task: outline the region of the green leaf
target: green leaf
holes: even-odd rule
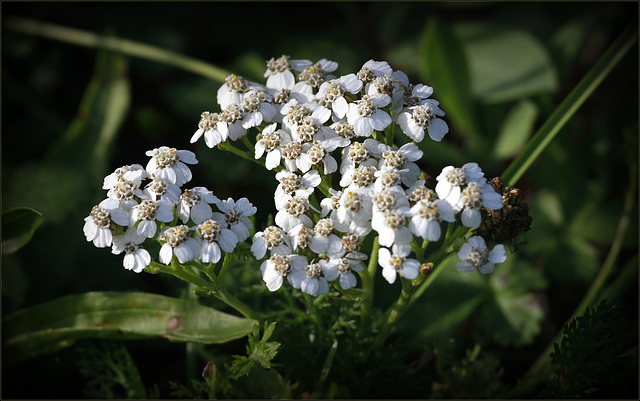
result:
[[[602,56],[594,66],[556,109],[534,136],[520,154],[507,168],[501,176],[506,186],[514,186],[534,161],[555,137],[560,130],[617,64],[630,49],[637,40],[637,22],[626,28],[623,32]]]
[[[541,271],[514,257],[508,257],[507,262],[497,265],[495,270],[489,277],[493,295],[488,302],[483,304],[478,315],[477,322],[499,344],[507,346],[520,346],[530,344],[541,329],[541,325],[544,313],[538,300],[532,290],[546,290],[547,282]]]
[[[423,295],[412,306],[406,315],[410,317],[399,321],[399,330],[405,335],[411,335],[412,340],[422,344],[440,335],[448,335],[482,303],[486,298],[489,290],[487,280],[481,275],[476,272],[468,273],[460,273],[455,266],[458,260],[457,255],[453,254],[444,260],[438,269],[443,269],[438,277]]]
[[[541,329],[541,322],[544,317],[544,313],[534,294],[530,293],[521,294],[517,293],[500,293],[492,301],[483,306],[478,316],[480,323],[491,335],[499,344],[506,346],[521,346],[530,344]]]
[[[459,40],[449,27],[438,19],[432,18],[427,23],[419,45],[419,51],[422,62],[422,73],[421,77],[425,84],[434,87],[434,97],[441,102],[445,113],[449,114],[462,133],[468,137],[470,141],[476,143],[480,140],[477,130],[477,125],[474,118],[471,91],[471,84],[466,57]]]
[[[534,103],[525,99],[513,107],[503,122],[494,148],[494,153],[497,158],[508,158],[517,155],[533,131],[533,127],[538,113],[538,109]]]
[[[7,210],[2,213],[2,253],[7,254],[15,252],[29,242],[38,226],[41,224],[44,219],[43,214],[37,210],[30,208],[23,207]]]
[[[4,318],[3,327],[4,355],[10,360],[20,360],[32,358],[43,353],[52,352],[71,345],[78,339],[89,338],[132,339],[158,336],[173,341],[207,343],[222,343],[243,337],[252,331],[259,322],[252,320],[233,316],[193,302],[154,294],[142,293],[93,292],[63,297],[47,303],[22,310]]]
[[[269,324],[265,322],[264,331],[262,339],[258,340],[259,334],[259,327],[254,327],[252,332],[249,335],[247,350],[247,356],[234,356],[235,359],[231,367],[233,374],[233,378],[237,379],[242,376],[249,374],[251,368],[258,365],[264,368],[271,368],[271,361],[277,354],[281,344],[277,342],[272,342],[268,341],[275,329],[276,321]]]
[[[508,101],[543,92],[550,92],[555,90],[557,86],[557,76],[551,58],[546,50],[532,35],[525,31],[487,23],[478,23],[474,24],[459,25],[456,29],[467,55],[473,95],[485,103],[496,103]]]

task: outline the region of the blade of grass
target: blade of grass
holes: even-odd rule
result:
[[[128,55],[142,58],[171,65],[206,77],[224,84],[228,72],[205,62],[156,47],[129,40],[97,34],[81,30],[19,17],[11,17],[4,20],[4,27],[10,30],[60,41],[71,44],[93,48],[103,48]]]
[[[522,152],[507,168],[501,176],[507,186],[514,186],[534,161],[554,138],[565,124],[586,100],[629,50],[636,41],[638,35],[637,24],[634,23],[626,28],[623,32],[602,56],[594,66],[585,76],[558,107],[525,147]]]
[[[601,294],[604,286],[614,269],[617,258],[621,249],[625,234],[629,225],[630,218],[634,207],[637,193],[637,165],[631,166],[628,188],[626,195],[622,214],[620,218],[612,246],[596,278],[571,317],[567,319],[567,323],[573,320],[584,313],[587,307],[594,307],[598,299],[598,295]],[[521,381],[509,397],[518,398],[529,396],[528,392],[535,386],[543,380],[550,371],[551,365],[549,356],[553,350],[554,343],[559,342],[562,338],[562,329],[529,369],[523,377]]]

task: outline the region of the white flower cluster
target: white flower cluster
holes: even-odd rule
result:
[[[191,143],[204,136],[206,146],[213,147],[226,141],[242,139],[253,126],[260,130],[254,149],[256,159],[264,158],[265,168],[277,171],[276,178],[279,182],[274,198],[276,208],[275,225],[254,234],[252,250],[257,259],[268,257],[261,265],[263,279],[270,291],[278,291],[285,279],[294,287],[315,297],[329,292],[329,282],[338,279],[343,290],[357,286],[355,273],[364,270],[363,260],[368,257],[360,252],[361,240],[373,230],[377,233],[380,246],[378,260],[386,280],[393,284],[398,274],[407,279],[417,279],[421,263],[410,257],[412,240],[419,237],[427,241],[438,241],[441,236],[441,221],[454,222],[459,214],[461,223],[466,227],[477,228],[481,222],[480,208],[498,209],[502,207],[501,198],[485,180],[483,172],[476,163],[469,163],[461,168],[446,167],[439,176],[435,190],[427,188],[416,163],[424,154],[415,143],[424,140],[425,132],[433,141],[440,141],[449,131],[438,102],[431,97],[434,89],[422,84],[412,85],[403,71],[395,71],[384,61],[367,61],[358,72],[338,77],[330,74],[338,68],[337,62],[322,59],[316,63],[306,60],[292,60],[285,55],[267,62],[266,85],[252,82],[231,74],[217,93],[220,113],[203,112]],[[460,252],[461,262],[458,266],[462,272],[477,268],[484,273],[505,260],[504,247],[500,244],[489,253],[480,241],[471,240]],[[398,148],[385,141],[397,126],[410,141]],[[338,189],[330,188],[332,175],[340,173]],[[323,184],[326,197],[314,205],[314,200]]]
[[[205,263],[215,263],[220,260],[222,252],[233,252],[238,242],[244,241],[250,237],[252,223],[249,217],[256,213],[256,209],[246,198],[221,200],[205,187],[197,187],[181,190],[182,186],[191,180],[192,174],[187,164],[197,164],[197,159],[192,152],[163,146],[145,153],[151,158],[145,168],[137,164],[120,167],[104,178],[103,189],[108,190],[106,199],[94,206],[89,216],[85,218],[84,233],[88,241],[101,248],[111,246],[114,254],[125,252],[123,264],[126,269],[139,273],[152,262],[152,258],[148,251],[142,247],[144,241],[152,237],[162,243],[159,255],[159,262],[169,265],[174,255],[181,264],[195,259]],[[211,205],[217,206],[218,211],[213,211]],[[143,186],[144,179],[151,181]]]

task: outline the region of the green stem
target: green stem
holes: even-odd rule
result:
[[[150,266],[159,270],[159,272],[166,273],[174,276],[204,289],[212,289],[212,283],[206,280],[201,277],[190,272],[185,271],[180,265],[174,257],[170,266],[169,266],[152,261]]]
[[[376,349],[380,347],[391,332],[395,324],[406,311],[410,305],[410,301],[414,288],[410,280],[401,278],[402,286],[402,291],[399,298],[389,311],[386,321],[380,330],[375,340],[372,348]]]
[[[567,323],[582,315],[588,306],[594,306],[598,296],[601,292],[615,265],[616,260],[621,249],[624,238],[635,203],[637,186],[637,164],[631,167],[631,173],[622,213],[611,248],[605,260],[601,269],[577,308],[572,315],[567,321]],[[547,376],[550,370],[550,360],[549,356],[553,350],[554,343],[561,341],[563,333],[561,330],[534,363],[523,377],[522,381],[514,391],[513,397],[518,398],[524,395]]]
[[[366,331],[370,320],[370,315],[373,299],[375,274],[378,264],[378,252],[380,247],[377,235],[374,240],[372,251],[370,255],[368,267],[360,273],[362,284],[362,292],[363,302],[361,308],[361,329]]]
[[[329,351],[322,368],[320,375],[313,392],[310,397],[312,399],[317,399],[321,397],[323,388],[327,378],[335,356],[337,351],[339,341],[335,340],[332,345]]]
[[[197,74],[221,83],[225,83],[225,79],[229,72],[207,63],[156,47],[129,40],[108,36],[95,34],[90,32],[24,18],[12,17],[5,20],[4,27],[17,32],[38,36],[71,44],[93,48],[102,48],[128,55],[171,65]]]
[[[233,256],[229,253],[227,253],[224,258],[223,263],[217,277],[220,282],[225,274]]]
[[[521,177],[540,154],[555,137],[560,130],[599,85],[629,50],[637,39],[637,23],[633,23],[625,29],[617,39],[601,57],[594,66],[555,110],[526,146],[520,154],[507,168],[501,176],[506,186],[514,186]]]
[[[219,149],[230,152],[245,159],[249,160],[256,163],[261,164],[260,161],[256,160],[255,157],[247,152],[241,150],[232,145],[229,141],[224,141],[226,142],[221,142],[218,146]]]
[[[251,308],[234,296],[225,288],[220,284],[215,292],[215,296],[236,310],[244,316],[251,319],[257,320],[261,320],[259,314]]]

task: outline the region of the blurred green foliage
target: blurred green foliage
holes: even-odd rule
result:
[[[385,60],[408,74],[412,82],[433,85],[435,98],[441,100],[451,131],[442,143],[423,142],[422,170],[435,177],[444,166],[477,161],[490,178],[499,175],[564,98],[638,12],[637,3],[149,3],[10,3],[2,4],[3,20],[15,15],[138,41],[193,57],[260,82],[267,59],[288,53],[295,59],[329,59],[339,62],[338,74],[354,72],[368,59]],[[3,147],[2,157],[3,211],[22,206],[40,210],[45,218],[26,245],[13,254],[3,254],[3,315],[67,295],[96,291],[133,291],[175,296],[180,293],[171,277],[125,272],[120,258],[86,243],[82,230],[84,219],[103,196],[102,178],[121,165],[146,162],[145,151],[163,145],[195,151],[200,162],[194,169],[194,185],[205,185],[221,198],[247,196],[259,208],[255,225],[262,228],[274,212],[272,195],[276,182],[272,173],[238,157],[189,142],[203,110],[217,111],[215,96],[219,83],[158,63],[24,35],[3,29]],[[335,397],[405,397],[452,396],[453,384],[467,383],[479,363],[486,367],[482,373],[500,384],[486,389],[488,396],[497,396],[507,386],[513,386],[574,311],[607,256],[616,235],[631,165],[637,165],[638,133],[638,50],[637,43],[518,183],[531,207],[532,229],[523,236],[526,243],[489,277],[458,273],[451,259],[432,287],[410,308],[387,353],[384,367],[358,366],[359,371],[347,371],[349,346],[340,345],[326,394]],[[3,369],[4,398],[79,398],[87,380],[80,376],[72,349]],[[184,381],[184,349],[156,340],[126,343],[147,387],[157,382],[161,396],[170,394],[169,381]],[[638,231],[633,223],[624,235],[609,291],[614,291],[621,318],[637,327],[637,269]],[[264,302],[264,289],[256,266],[247,261],[233,272],[238,297],[253,306]],[[278,372],[252,368],[246,381],[276,382],[275,393],[297,396],[312,391],[317,372],[303,373],[299,387],[292,388],[279,374],[292,373],[278,367]],[[294,367],[321,366],[326,351],[302,346],[306,333],[293,333],[287,344],[299,359],[295,362],[281,352],[272,362]],[[244,354],[242,342],[202,349],[200,362],[225,360],[231,354]],[[625,398],[637,397],[637,381],[614,393]],[[289,316],[278,324],[274,337],[300,317]],[[267,302],[302,302],[277,293]],[[39,386],[32,386],[33,366],[51,374],[38,375]],[[224,305],[209,297],[201,303],[224,310]],[[247,384],[243,396],[265,396]],[[457,339],[455,348],[441,345],[451,337]],[[637,200],[629,218],[638,221]],[[390,300],[379,296],[375,301],[382,306]],[[442,353],[452,353],[444,366]]]

